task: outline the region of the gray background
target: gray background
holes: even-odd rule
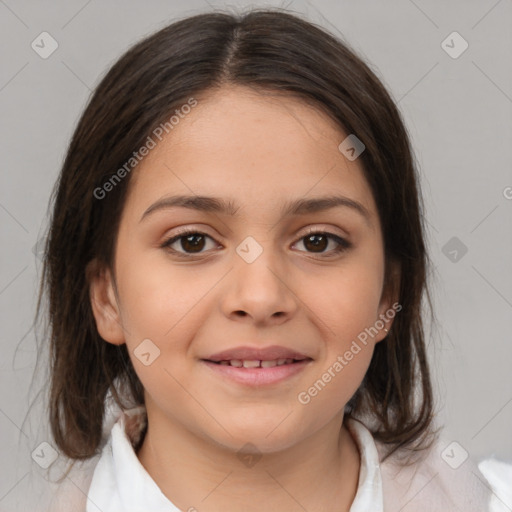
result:
[[[31,458],[31,452],[47,438],[40,404],[34,408],[31,421],[25,421],[30,399],[34,399],[44,377],[44,371],[30,387],[36,356],[35,334],[32,324],[41,265],[33,250],[46,225],[48,200],[74,127],[90,93],[110,65],[135,41],[167,24],[176,18],[221,7],[282,6],[304,14],[311,20],[342,36],[367,60],[398,103],[410,133],[420,169],[429,230],[428,243],[435,270],[432,280],[438,322],[429,345],[437,397],[440,403],[439,423],[446,425],[443,435],[448,441],[456,440],[476,460],[493,455],[512,462],[512,347],[511,338],[512,316],[512,68],[512,4],[511,0],[453,1],[398,0],[388,1],[305,1],[275,2],[137,1],[61,0],[50,2],[0,0],[0,115],[1,173],[0,196],[1,245],[0,295],[1,315],[0,431],[1,435],[0,510],[11,510],[41,471]],[[60,46],[48,59],[42,59],[30,46],[43,30],[50,33]],[[467,50],[454,60],[440,44],[455,30],[470,44]]]

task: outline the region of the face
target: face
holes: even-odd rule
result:
[[[359,386],[368,367],[375,344],[385,337],[382,319],[389,330],[392,300],[383,300],[384,258],[380,223],[373,197],[357,159],[349,162],[337,148],[347,136],[325,114],[292,97],[264,94],[233,86],[205,96],[141,162],[134,173],[120,223],[113,270],[99,273],[91,285],[92,304],[100,335],[109,343],[126,344],[136,371],[144,387],[149,419],[177,427],[234,450],[250,441],[262,452],[271,452],[297,443],[342,417],[344,407]]]

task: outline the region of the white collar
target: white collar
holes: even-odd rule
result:
[[[123,509],[132,512],[180,512],[178,508],[166,497],[139,461],[133,447],[134,438],[141,429],[141,408],[123,412],[112,428],[108,441],[95,468],[88,494],[86,512],[118,512]],[[345,423],[359,449],[361,460],[358,489],[349,512],[383,512],[383,504],[382,483],[378,452],[372,434],[362,423],[348,418]]]

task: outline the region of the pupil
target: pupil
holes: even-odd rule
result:
[[[191,252],[200,252],[204,247],[204,236],[199,234],[194,234],[183,237],[181,241],[182,248],[186,251]],[[306,237],[305,247],[309,249],[313,249],[313,252],[321,252],[325,250],[327,245],[327,238],[323,235],[319,234],[315,234]]]
[[[318,234],[314,234],[316,235],[311,235],[307,237],[306,236],[306,241],[305,246],[309,249],[307,246],[309,242],[310,244],[311,242],[313,249],[314,247],[314,252],[321,252],[326,249],[327,244],[327,240],[325,236]],[[323,239],[321,241],[317,240],[319,239]],[[320,249],[319,251],[316,249]]]
[[[193,235],[189,235],[182,238],[181,243],[182,247],[185,251],[192,252],[197,252],[201,251],[204,246],[204,235],[194,234]],[[194,243],[194,238],[196,240]]]

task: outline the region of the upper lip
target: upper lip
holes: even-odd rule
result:
[[[264,348],[254,348],[247,346],[236,347],[231,349],[228,349],[205,358],[205,360],[213,361],[217,362],[225,360],[264,360],[291,359],[302,360],[311,358],[295,350],[280,346],[275,345]]]

